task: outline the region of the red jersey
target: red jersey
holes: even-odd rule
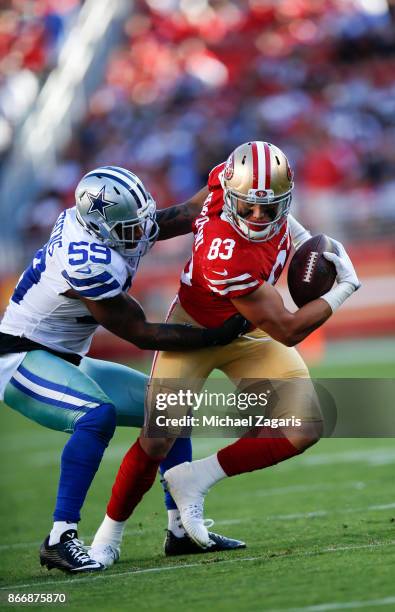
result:
[[[210,172],[208,183],[209,192],[201,212],[193,224],[194,244],[191,258],[186,265],[181,276],[181,283],[178,295],[181,304],[188,314],[200,324],[208,328],[219,326],[228,318],[238,312],[231,300],[254,291],[265,282],[275,284],[287,260],[291,245],[287,222],[282,226],[278,234],[266,242],[250,242],[237,233],[223,213],[224,195],[219,176],[226,164],[222,163]]]

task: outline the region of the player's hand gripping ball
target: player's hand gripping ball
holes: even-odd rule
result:
[[[336,269],[333,263],[327,260],[322,253],[327,252],[332,252],[336,253],[336,247],[333,243],[330,238],[323,234],[319,234],[312,237],[304,243],[295,253],[289,265],[287,281],[290,294],[296,305],[300,307],[313,300],[318,298],[328,292],[332,287],[336,278]]]

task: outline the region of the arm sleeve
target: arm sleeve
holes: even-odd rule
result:
[[[288,221],[293,248],[294,247],[296,251],[300,246],[310,238],[311,238],[311,233],[306,229],[290,214],[288,216]]]

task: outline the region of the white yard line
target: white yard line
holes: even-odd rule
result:
[[[293,461],[286,462],[281,465],[281,469],[300,469],[301,465],[315,466],[348,463],[360,463],[364,465],[375,466],[395,464],[395,451],[394,446],[363,449],[359,449],[331,452],[317,452],[319,449],[303,454]],[[59,453],[66,439],[62,433],[61,439],[54,439],[46,432],[40,436],[39,432],[35,432],[35,437],[27,441],[24,449],[29,451],[29,464],[35,467],[45,467],[59,462],[60,457]],[[235,439],[215,438],[209,439],[193,438],[194,454],[196,459],[216,451]],[[105,461],[118,461],[123,457],[128,447],[127,443],[117,443],[110,445],[105,454]],[[17,443],[17,436],[14,440],[4,439],[3,450],[20,453],[20,449]],[[45,446],[51,445],[50,449],[42,450],[44,440],[48,440]]]
[[[395,448],[377,448],[379,449],[361,450],[356,450],[322,453],[308,453],[299,457],[294,461],[287,462],[281,465],[281,470],[287,470],[300,469],[301,466],[307,466],[312,467],[326,465],[352,463],[357,463],[375,467],[385,465],[390,465],[395,463]],[[59,464],[60,458],[60,448],[58,447],[52,450],[38,451],[31,451],[29,457],[29,464],[37,468],[41,468]],[[201,446],[194,441],[195,458],[200,458],[218,450],[218,448],[225,445],[215,439],[208,440],[206,444]],[[105,457],[105,461],[120,461],[124,455],[127,449],[127,445],[121,444],[114,444],[114,446],[109,448],[106,452]]]
[[[302,513],[282,514],[269,515],[265,517],[261,517],[261,521],[268,520],[273,521],[271,520],[291,521],[297,519],[322,517],[334,514],[346,514],[370,511],[379,511],[395,509],[395,503],[387,503],[389,504],[371,505],[365,507],[353,508],[348,508],[329,510],[324,509]],[[251,518],[246,519],[219,520],[214,522],[218,525],[223,525],[238,524],[251,521]],[[255,522],[258,519],[254,518]]]
[[[300,465],[316,466],[337,464],[346,463],[358,463],[363,465],[367,464],[371,466],[378,466],[391,464],[395,463],[395,447],[385,447],[374,449],[366,450],[365,449],[329,453],[312,453],[300,456],[297,462],[288,462],[284,465],[290,466],[292,465],[300,468]]]
[[[310,491],[322,491],[343,488],[355,490],[363,490],[367,485],[367,483],[360,481],[346,481],[342,483],[336,482],[317,483],[311,484],[292,485],[281,487],[263,488],[252,492],[253,496],[264,497],[293,493],[304,493]]]
[[[356,609],[373,606],[385,606],[395,604],[395,596],[391,596],[385,598],[361,601],[339,602],[327,603],[295,608],[283,608],[269,611],[272,612],[325,612],[333,610]]]
[[[79,578],[75,580],[71,578],[57,581],[53,580],[21,584],[13,584],[0,587],[0,590],[7,591],[16,590],[34,587],[36,589],[40,587],[55,587],[66,584],[71,585],[78,585],[85,582],[91,582],[108,578],[112,581],[116,578],[152,573],[156,573],[193,568],[206,568],[209,564],[212,568],[212,564],[205,562],[200,563],[193,563],[140,569],[116,573],[106,572],[91,575]],[[395,545],[395,540],[367,544],[325,548],[301,552],[287,553],[280,553],[274,556],[262,555],[251,557],[238,557],[234,559],[215,560],[220,564],[228,564],[250,562],[264,560],[267,562],[275,560],[273,559],[313,556],[323,554],[341,552],[346,552],[364,549],[372,549]]]

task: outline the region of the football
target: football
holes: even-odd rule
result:
[[[336,275],[336,269],[333,263],[329,261],[323,256],[323,251],[336,252],[335,246],[329,238],[323,234],[319,234],[312,237],[301,246],[295,253],[289,265],[287,281],[290,294],[296,305],[300,307],[313,300],[318,298],[330,290],[335,281]]]

